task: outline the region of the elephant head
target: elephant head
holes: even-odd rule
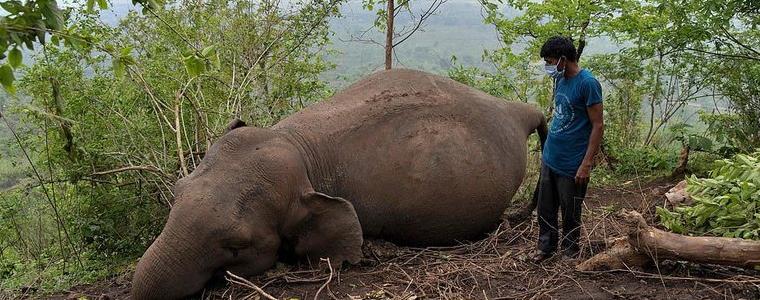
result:
[[[272,130],[246,127],[243,122],[232,122],[225,134],[210,148],[200,165],[188,176],[178,181],[174,187],[175,201],[163,230],[139,261],[133,278],[132,295],[133,299],[177,299],[199,292],[214,274],[221,271],[229,271],[243,276],[261,273],[274,265],[283,249],[301,257],[330,257],[333,263],[356,262],[361,258],[362,231],[352,204],[341,198],[333,197],[314,191],[307,173],[306,161],[294,143],[282,134]]]

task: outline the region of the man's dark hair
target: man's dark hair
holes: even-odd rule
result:
[[[568,61],[576,62],[577,58],[577,54],[576,49],[571,39],[566,37],[559,36],[555,36],[548,39],[543,45],[540,52],[540,57],[545,58],[554,58],[558,59],[564,56]]]

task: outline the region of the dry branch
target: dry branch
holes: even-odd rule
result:
[[[116,169],[92,173],[90,176],[100,176],[129,171],[145,171],[167,178],[171,177],[164,173],[159,169],[153,166],[128,166],[126,167],[118,168]]]
[[[701,263],[734,266],[746,268],[760,268],[760,242],[735,238],[713,237],[699,237],[687,236],[663,231],[649,226],[640,213],[633,211],[625,211],[621,215],[628,228],[628,236],[616,242],[606,251],[578,265],[578,270],[585,271],[615,269],[632,266],[641,266],[652,261],[658,261],[666,259],[687,261]]]
[[[244,286],[252,289],[258,293],[258,294],[267,299],[272,300],[277,300],[277,298],[273,297],[251,282],[247,280],[228,271],[227,270],[226,274],[232,278],[228,278],[226,279],[232,283]]]
[[[329,258],[325,258],[327,259],[319,259],[322,261],[326,261],[327,264],[330,272],[329,276],[322,286],[321,286],[315,294],[314,299],[315,300],[319,299],[319,296],[322,291],[329,285],[333,277],[333,273],[334,271]]]

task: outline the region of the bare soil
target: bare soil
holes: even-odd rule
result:
[[[622,209],[634,209],[644,214],[650,224],[656,224],[655,207],[664,203],[663,193],[675,184],[664,179],[645,183],[635,180],[618,186],[591,188],[585,202],[584,219],[584,247],[582,258],[574,261],[556,256],[541,264],[535,264],[528,259],[534,248],[538,228],[535,219],[519,224],[505,222],[485,239],[460,246],[441,248],[417,248],[399,247],[384,241],[367,241],[364,250],[365,259],[357,265],[330,270],[330,265],[323,261],[312,265],[280,265],[266,274],[248,279],[246,284],[217,284],[217,288],[210,288],[194,298],[207,299],[267,299],[247,285],[252,284],[278,299],[536,299],[760,299],[760,271],[668,261],[648,268],[582,273],[573,269],[577,263],[603,250],[607,238],[622,236],[615,214]],[[80,297],[91,299],[121,299],[129,297],[129,273],[120,277],[90,285],[78,286],[66,293],[52,297],[52,299],[76,299]]]

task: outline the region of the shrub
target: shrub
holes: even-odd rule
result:
[[[678,207],[673,210],[658,208],[658,213],[662,223],[665,227],[675,232],[685,234],[711,235],[749,239],[760,239],[760,151],[750,154],[738,154],[732,158],[716,161],[716,166],[710,173],[710,178],[699,178],[693,176],[687,179],[688,183],[687,191],[694,200],[694,204],[690,206]]]
[[[614,172],[620,174],[634,174],[651,173],[657,171],[670,171],[675,167],[677,160],[677,153],[674,151],[658,149],[651,147],[639,147],[637,148],[625,148],[615,152],[615,156],[619,163]]]

